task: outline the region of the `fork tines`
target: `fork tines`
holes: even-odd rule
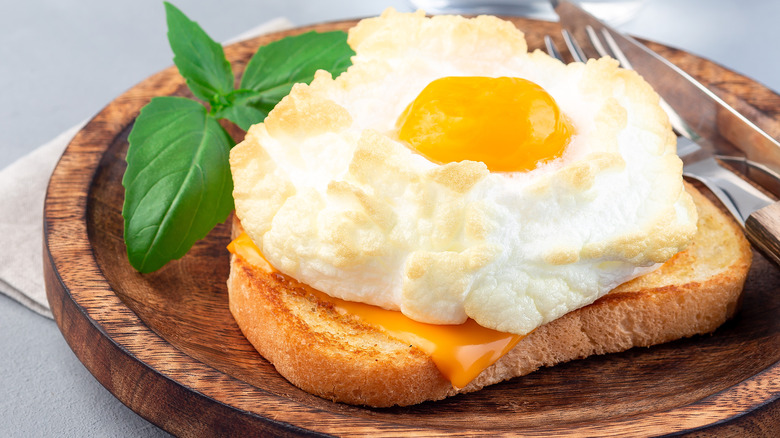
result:
[[[584,29],[587,36],[586,45],[581,44],[568,29],[562,29],[562,36],[567,49],[573,60],[577,62],[585,62],[590,58],[594,58],[608,56],[619,61],[620,66],[626,69],[633,69],[632,65],[607,29],[602,27],[598,33],[592,26],[588,25]],[[659,103],[667,114],[676,133],[693,140],[697,140],[698,136],[690,127],[662,98]],[[551,56],[562,61],[566,62],[550,36],[545,36],[544,40],[547,52]],[[585,52],[593,54],[589,57]]]
[[[630,64],[609,33],[603,28],[601,38],[594,28],[588,25],[585,29],[588,36],[589,45],[586,49],[593,54],[588,55],[581,44],[577,40],[568,30],[563,29],[561,33],[567,49],[573,60],[577,62],[585,62],[590,58],[594,58],[608,56],[618,60],[624,68],[631,69]],[[544,38],[546,49],[549,55],[565,62],[561,53],[550,36]]]

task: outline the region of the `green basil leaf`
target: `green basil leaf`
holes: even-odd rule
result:
[[[125,200],[123,208],[125,242],[130,263],[140,272],[150,272],[160,268],[169,261],[182,257],[196,241],[202,238],[217,224],[225,220],[233,208],[232,179],[228,161],[229,152],[234,143],[229,135],[199,102],[180,97],[156,97],[142,109],[128,138],[130,144],[127,154],[127,168],[122,182],[125,189]]]
[[[234,78],[230,65],[225,56],[222,46],[211,39],[197,23],[191,20],[172,4],[165,2],[169,42],[174,55],[174,62],[195,97],[211,103],[219,102],[219,96],[228,94],[234,87]]]
[[[301,82],[310,83],[318,69],[323,69],[332,73],[335,78],[351,64],[351,58],[355,53],[346,42],[347,34],[342,31],[319,33],[313,31],[307,33],[273,42],[259,49],[248,63],[241,80],[240,88],[257,91],[265,101],[275,103],[288,94],[293,84]]]
[[[228,104],[219,108],[215,113],[215,117],[228,119],[246,131],[254,124],[262,122],[278,101],[268,101],[253,90],[236,90],[227,96]]]

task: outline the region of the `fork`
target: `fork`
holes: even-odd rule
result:
[[[666,113],[674,130],[678,134],[677,150],[685,164],[683,175],[699,181],[707,187],[721,202],[741,226],[745,227],[745,222],[751,213],[774,202],[773,200],[729,170],[720,165],[711,152],[696,143],[704,140],[661,98],[659,104]],[[591,47],[601,56],[609,56],[617,60],[623,68],[632,69],[631,64],[608,32],[604,31],[601,38],[591,26],[587,26],[586,31]],[[562,35],[566,46],[572,58],[578,62],[586,62],[588,57],[570,32],[564,29]],[[547,53],[563,62],[563,57],[550,36],[546,35],[544,40]]]

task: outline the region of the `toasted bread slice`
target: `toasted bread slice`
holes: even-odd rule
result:
[[[231,272],[228,282],[230,309],[240,328],[259,353],[272,363],[283,377],[307,392],[339,402],[380,407],[409,405],[476,390],[495,383],[530,373],[539,368],[592,355],[623,351],[636,346],[648,346],[713,331],[735,313],[751,260],[751,250],[739,227],[693,187],[687,186],[699,210],[698,232],[691,245],[654,272],[625,283],[592,304],[572,312],[535,330],[464,388],[455,388],[439,371],[429,356],[415,347],[397,340],[355,316],[341,313],[329,302],[317,298],[307,288],[288,277],[253,266],[239,256],[231,255]],[[234,237],[241,233],[241,224],[234,219]]]

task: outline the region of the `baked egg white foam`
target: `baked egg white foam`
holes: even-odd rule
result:
[[[510,23],[486,15],[471,19],[453,16],[426,18],[422,12],[406,14],[388,10],[380,17],[363,20],[349,32],[349,42],[356,52],[351,68],[336,79],[320,71],[310,86],[299,84],[231,153],[236,213],[248,234],[276,269],[332,296],[398,310],[415,320],[439,324],[459,324],[469,317],[486,327],[520,335],[601,297],[616,286],[657,266],[684,248],[695,233],[697,212],[682,184],[682,164],[675,152],[675,139],[655,93],[636,73],[620,69],[611,59],[565,65],[539,51],[528,53],[523,34]],[[447,76],[516,77],[532,80],[550,94],[575,129],[562,155],[526,172],[490,172],[483,162],[464,160],[435,164],[398,139],[397,119],[431,81]]]

